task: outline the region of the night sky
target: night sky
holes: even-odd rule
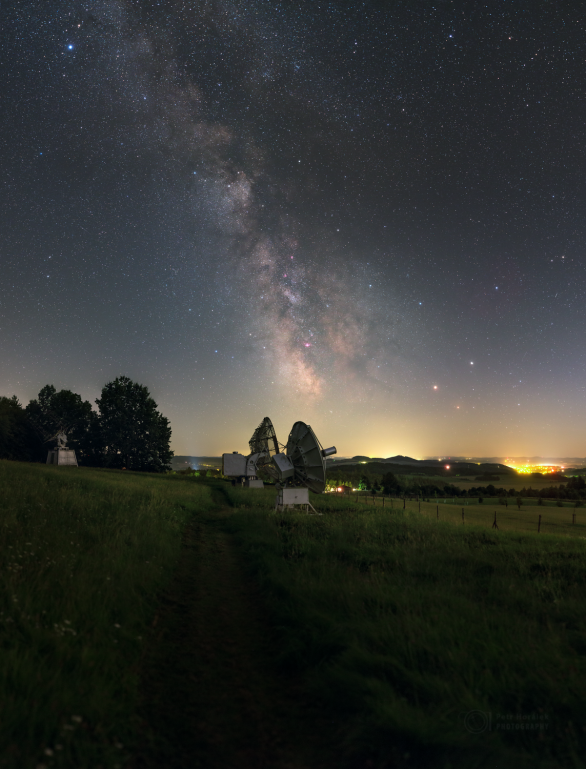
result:
[[[574,2],[269,2],[125,1],[77,2],[11,0],[1,4],[0,191],[0,393],[28,401],[48,382],[94,401],[105,383],[122,373],[147,386],[172,426],[175,453],[199,455],[246,449],[249,437],[265,414],[271,417],[283,443],[294,421],[309,421],[324,445],[336,444],[341,455],[586,456],[585,234],[586,230],[586,5]]]

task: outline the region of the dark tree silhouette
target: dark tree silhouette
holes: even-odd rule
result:
[[[16,396],[10,398],[0,396],[0,458],[22,461],[43,461],[43,446],[42,441]]]
[[[171,427],[168,420],[157,411],[157,405],[146,387],[134,382],[127,377],[121,376],[104,386],[100,397],[96,402],[100,410],[100,418],[104,463],[107,467],[154,472],[167,472],[170,468],[170,463],[173,453],[170,448]]]

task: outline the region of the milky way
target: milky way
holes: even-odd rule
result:
[[[582,351],[584,267],[583,124],[579,119],[584,46],[580,14],[542,6],[531,15],[515,7],[494,11],[445,3],[398,6],[298,3],[163,2],[107,2],[4,5],[3,193],[2,392],[29,399],[48,381],[92,399],[106,380],[123,372],[147,384],[172,422],[177,452],[221,451],[229,440],[241,446],[266,411],[284,432],[297,417],[310,420],[347,451],[369,453],[581,453],[577,410],[583,397],[586,354]]]

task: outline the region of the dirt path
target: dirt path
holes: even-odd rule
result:
[[[270,665],[275,642],[263,613],[261,601],[254,584],[246,575],[233,540],[222,528],[221,520],[230,510],[221,510],[217,515],[193,523],[185,533],[181,559],[173,583],[160,608],[156,622],[156,636],[143,663],[142,746],[134,764],[137,768],[170,769],[177,767],[212,769],[238,769],[246,767],[284,769],[316,769],[338,765],[332,750],[334,725],[326,721],[295,681],[282,679]]]

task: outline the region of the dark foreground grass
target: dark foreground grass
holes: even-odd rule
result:
[[[586,746],[586,548],[583,539],[482,530],[434,521],[414,513],[369,508],[352,511],[350,503],[338,501],[340,512],[324,510],[322,516],[267,514],[271,502],[258,494],[264,511],[237,510],[229,523],[246,551],[253,571],[261,583],[275,623],[280,627],[281,644],[275,652],[282,666],[299,672],[326,708],[346,724],[346,755],[371,760],[372,766],[491,767],[583,767]],[[250,505],[250,491],[230,489],[228,493],[237,508]]]
[[[169,581],[180,549],[182,531],[188,516],[211,507],[210,487],[180,478],[74,468],[47,467],[0,461],[0,725],[0,767],[121,767],[126,763],[128,743],[132,741],[135,725],[142,647],[152,621],[160,589]]]

